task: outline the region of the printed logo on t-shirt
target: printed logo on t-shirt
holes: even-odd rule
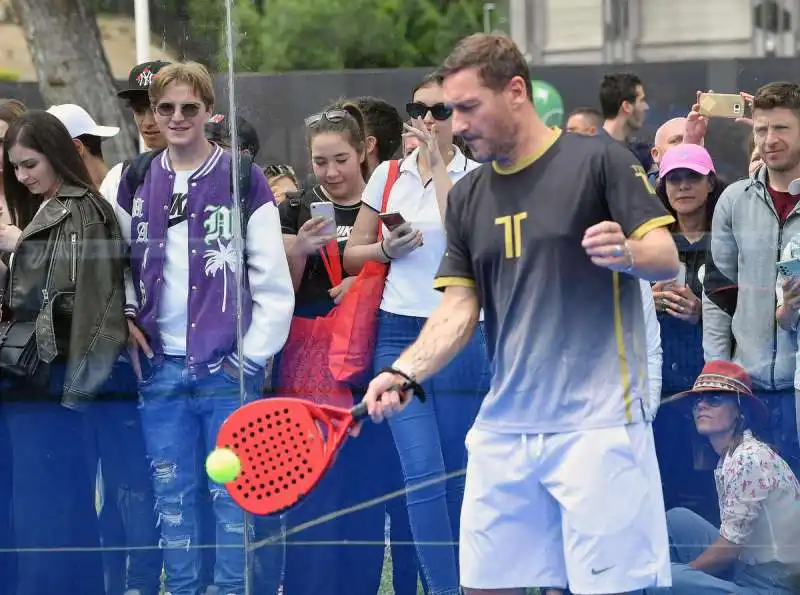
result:
[[[184,192],[177,192],[172,195],[170,209],[168,227],[172,227],[186,221],[186,211],[188,194]]]
[[[352,226],[337,226],[337,237],[339,242],[346,242],[349,238],[351,234],[352,230]]]

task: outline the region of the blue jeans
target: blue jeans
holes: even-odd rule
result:
[[[163,553],[158,549],[158,532],[154,510],[154,497],[140,416],[137,406],[137,382],[130,364],[120,361],[115,367],[103,390],[87,408],[86,419],[91,464],[94,468],[99,459],[102,479],[102,506],[99,516],[101,537],[108,595],[120,595],[128,589],[137,589],[144,595],[159,595]]]
[[[481,326],[474,334],[461,353],[441,371],[423,384],[428,399],[424,404],[415,399],[399,414],[388,419],[400,460],[405,482],[410,523],[418,554],[420,566],[431,595],[447,595],[460,593],[456,549],[465,481],[466,451],[464,440],[478,413],[483,397],[488,390],[490,377],[484,334]],[[380,311],[375,363],[376,371],[388,366],[418,337],[426,319],[392,314]]]
[[[152,370],[149,377],[140,384],[140,409],[147,451],[151,460],[153,481],[166,577],[166,590],[172,595],[199,595],[201,587],[200,567],[201,555],[197,546],[200,527],[198,496],[200,484],[206,482],[213,497],[213,506],[216,522],[215,583],[224,595],[244,595],[247,563],[245,548],[245,531],[253,538],[253,527],[243,511],[233,502],[225,488],[210,481],[198,467],[199,447],[202,439],[206,454],[213,450],[219,429],[227,417],[242,405],[239,392],[238,379],[230,378],[222,371],[202,379],[191,378],[187,372],[185,358],[169,358]],[[263,377],[249,379],[251,386],[246,387],[247,396],[251,398],[260,393]]]
[[[790,389],[778,391],[760,391],[756,394],[766,403],[770,413],[769,427],[761,434],[767,442],[777,448],[782,457],[790,466],[795,474],[800,474],[800,447],[796,411],[795,389]]]
[[[84,437],[84,414],[64,408],[51,394],[45,396],[21,384],[10,394],[4,390],[3,399],[13,398],[3,404],[11,446],[13,532],[10,540],[17,549],[16,584],[7,584],[15,578],[7,575],[0,576],[0,592],[12,595],[50,595],[54,593],[79,593],[83,595],[105,595],[97,515],[94,506],[94,490]]]
[[[690,567],[689,563],[698,557],[719,538],[719,529],[692,511],[682,508],[676,508],[667,512],[667,520],[672,562],[672,587],[645,590],[646,595],[778,595],[791,593],[788,583],[789,573],[786,567],[776,564],[768,564],[752,566],[736,562],[730,572],[721,577],[708,574]]]

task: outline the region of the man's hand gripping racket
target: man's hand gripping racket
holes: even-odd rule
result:
[[[369,415],[377,422],[406,405],[414,395],[424,403],[424,393],[418,384],[402,380],[398,382],[399,375],[384,371],[373,380],[363,401],[349,410],[332,406],[318,405],[302,399],[280,397],[255,401],[244,406],[232,413],[222,425],[217,438],[217,450],[211,453],[210,458],[222,453],[239,462],[239,473],[224,485],[234,501],[244,510],[255,515],[275,514],[293,506],[316,486],[333,462],[336,454],[350,434],[357,434],[357,426]]]

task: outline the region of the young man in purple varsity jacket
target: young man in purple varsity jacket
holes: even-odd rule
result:
[[[210,75],[202,65],[178,62],[160,70],[149,90],[157,122],[169,147],[154,158],[141,185],[131,189],[124,174],[117,195],[119,223],[130,246],[131,273],[127,293],[132,343],[131,355],[139,376],[142,422],[152,467],[166,573],[166,590],[172,595],[200,595],[199,552],[196,547],[198,523],[196,505],[198,484],[208,480],[197,467],[199,434],[208,453],[225,418],[240,406],[239,369],[244,369],[247,397],[256,399],[263,384],[265,362],[282,348],[288,334],[294,303],[294,292],[282,243],[278,212],[265,178],[254,165],[243,218],[247,221],[244,300],[242,304],[243,360],[237,357],[235,255],[231,189],[232,155],[206,140],[203,128],[213,110],[214,98]],[[217,544],[214,580],[222,595],[244,595],[245,578],[244,533],[253,529],[222,487],[211,483],[217,527]]]

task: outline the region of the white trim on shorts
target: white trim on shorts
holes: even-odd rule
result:
[[[460,548],[461,584],[472,589],[567,588],[582,595],[621,593],[647,588],[671,586],[669,548],[660,475],[656,458],[651,424],[641,424],[548,435],[501,434],[473,427],[467,437],[468,461],[461,519]]]

